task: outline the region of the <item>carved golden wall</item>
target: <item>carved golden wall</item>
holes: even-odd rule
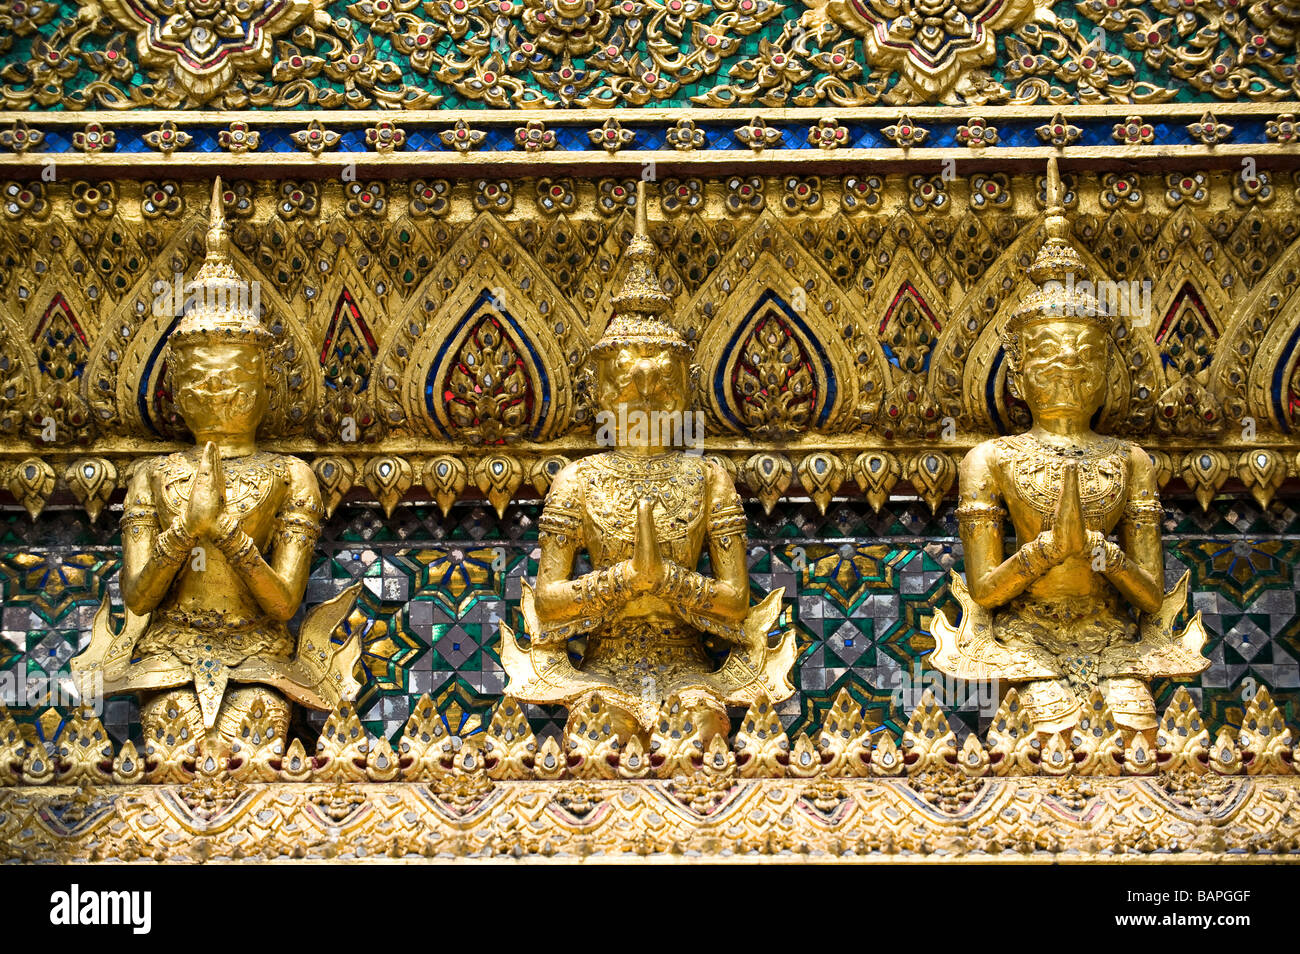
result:
[[[496,503],[543,490],[559,459],[595,447],[582,355],[603,329],[631,224],[628,181],[551,178],[498,180],[233,180],[224,191],[240,270],[256,283],[285,360],[267,437],[274,447],[311,456],[332,506],[355,485],[391,505],[422,487],[444,507],[463,493],[485,493]],[[676,325],[696,346],[699,406],[707,412],[709,446],[766,505],[791,492],[824,500],[856,483],[875,505],[908,485],[935,506],[952,485],[955,461],[980,436],[1017,429],[1027,419],[1005,388],[1001,327],[1028,285],[1024,270],[1039,239],[1040,183],[1035,177],[978,174],[949,182],[938,176],[684,178],[655,183],[649,212]],[[1297,387],[1296,198],[1288,179],[1252,196],[1227,172],[1084,175],[1068,178],[1077,241],[1096,276],[1149,285],[1149,320],[1130,320],[1110,376],[1103,426],[1135,438],[1156,456],[1161,480],[1182,479],[1205,502],[1229,481],[1241,482],[1265,504],[1296,466],[1292,429]],[[203,183],[172,180],[28,183],[10,194],[0,237],[5,389],[0,395],[3,483],[35,514],[52,494],[70,492],[90,507],[108,497],[134,455],[181,436],[163,374],[175,276],[191,276],[201,252]],[[465,371],[493,353],[510,372],[485,381]],[[776,385],[745,390],[746,378]]]

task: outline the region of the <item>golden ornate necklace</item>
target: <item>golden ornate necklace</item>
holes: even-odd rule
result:
[[[1089,446],[1057,446],[1026,432],[1010,439],[1012,454],[1011,476],[1017,493],[1036,511],[1045,517],[1054,514],[1067,463],[1078,465],[1080,500],[1090,529],[1099,529],[1104,518],[1124,502],[1127,479],[1127,455],[1123,442],[1113,437],[1104,437]]]
[[[686,533],[702,513],[703,495],[702,491],[706,472],[702,460],[682,453],[668,453],[651,457],[639,457],[612,452],[591,458],[586,494],[588,509],[593,523],[609,536],[631,540],[634,529],[633,517],[638,499],[651,498],[658,502],[654,516],[656,527],[664,540],[677,539]]]

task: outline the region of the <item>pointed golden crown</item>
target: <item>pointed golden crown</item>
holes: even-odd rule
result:
[[[186,304],[190,305],[170,336],[170,344],[181,345],[204,340],[234,340],[266,346],[273,337],[262,325],[253,305],[256,299],[249,283],[240,278],[230,259],[229,251],[230,239],[223,210],[221,178],[217,177],[213,184],[206,244],[206,257],[193,282],[186,286]]]
[[[1086,267],[1077,251],[1069,241],[1070,224],[1065,214],[1062,183],[1059,174],[1057,160],[1054,156],[1048,162],[1046,194],[1045,240],[1028,271],[1030,277],[1039,287],[1028,294],[1013,312],[1008,325],[1008,332],[1014,334],[1027,325],[1041,321],[1066,318],[1091,322],[1109,331],[1110,321],[1092,293]]]
[[[589,350],[592,357],[600,357],[626,345],[650,345],[689,354],[691,347],[671,325],[659,318],[671,305],[671,298],[661,289],[656,270],[658,255],[657,247],[648,235],[645,181],[640,181],[637,188],[635,231],[626,253],[631,264],[621,289],[611,300],[614,311],[601,339]]]

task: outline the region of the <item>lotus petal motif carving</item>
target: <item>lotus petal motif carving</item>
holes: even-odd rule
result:
[[[861,36],[867,65],[874,71],[899,72],[898,83],[885,98],[907,104],[931,102],[961,103],[964,87],[971,85],[971,70],[995,61],[997,35],[1031,22],[1055,23],[1050,0],[828,0],[803,0],[810,9],[803,18],[808,25],[831,20]],[[988,98],[987,86],[982,93]]]
[[[308,19],[317,9],[313,0],[268,0],[264,3],[249,0],[104,0],[103,8],[118,24],[135,32],[136,45],[142,63],[171,70],[177,82],[197,104],[213,98],[242,70],[260,71],[271,65],[273,40]]]

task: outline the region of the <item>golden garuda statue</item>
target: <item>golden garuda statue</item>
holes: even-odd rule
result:
[[[761,694],[780,702],[794,693],[788,676],[796,655],[793,631],[784,631],[774,647],[768,642],[781,610],[781,588],[750,609],[745,514],[732,480],[722,465],[679,445],[691,397],[690,347],[661,316],[671,304],[656,275],[657,250],[646,230],[644,182],[638,195],[635,235],[626,253],[631,264],[604,334],[589,353],[595,363],[597,418],[614,448],[568,464],[553,480],[539,522],[541,552],[535,591],[525,584],[521,603],[529,647],[522,649],[512,629],[502,624],[502,661],[510,680],[505,693],[526,702],[564,704],[573,713],[596,692],[612,712],[621,743],[651,730],[661,704],[671,696],[690,711],[701,742],[728,729],[726,705],[745,706]],[[720,667],[710,655],[705,642],[727,649]],[[575,574],[575,562],[585,550],[591,571]],[[711,576],[697,570],[707,543]],[[571,661],[570,651],[582,654],[578,666]]]
[[[1070,242],[1055,159],[1049,164],[1046,239],[1028,273],[1037,286],[1014,311],[1007,327],[1006,350],[1011,393],[1025,401],[1033,417],[1029,432],[985,441],[970,451],[960,466],[957,518],[964,551],[966,582],[954,571],[951,588],[963,608],[959,627],[936,612],[930,630],[937,644],[929,662],[941,672],[961,679],[1016,684],[1038,733],[1064,732],[1076,725],[1093,688],[1101,690],[1119,727],[1130,734],[1152,732],[1158,722],[1148,682],[1155,677],[1191,677],[1209,666],[1201,651],[1207,638],[1198,613],[1181,633],[1174,628],[1186,604],[1188,574],[1166,595],[1156,475],[1149,455],[1133,443],[1093,432],[1090,423],[1105,400],[1113,318],[1105,314],[1086,284],[1083,262]],[[1017,546],[1009,556],[1004,553],[1004,522],[1010,518]]]
[[[359,686],[352,673],[361,650],[354,636],[337,643],[332,634],[355,602],[355,586],[314,610],[303,623],[295,642],[286,625],[301,605],[324,512],[313,470],[299,459],[257,450],[256,433],[272,399],[266,373],[273,338],[250,305],[253,297],[232,266],[218,178],[214,185],[205,260],[190,287],[185,313],[169,336],[168,374],[177,408],[197,443],[189,450],[141,460],[130,477],[121,524],[123,555],[121,590],[126,608],[125,626],[113,633],[107,597],[95,616],[90,646],[71,665],[85,686],[87,676],[99,676],[105,694],[139,693],[145,737],[158,725],[187,727],[193,740],[234,741],[242,721],[251,713],[282,742],[289,726],[290,700],[323,711],[355,698]]]

